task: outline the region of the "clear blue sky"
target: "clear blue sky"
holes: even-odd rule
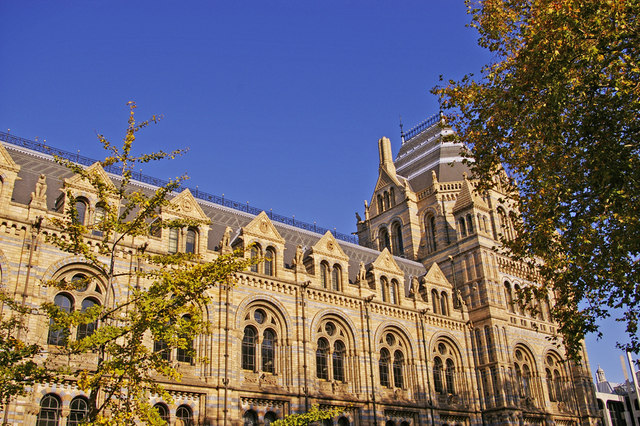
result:
[[[103,156],[94,136],[99,131],[115,141],[122,137],[127,117],[126,101],[137,101],[139,120],[154,114],[164,114],[163,122],[139,134],[141,150],[190,148],[190,152],[179,160],[144,170],[148,174],[167,179],[187,172],[199,189],[309,222],[350,234],[355,228],[355,211],[363,212],[363,199],[370,199],[378,167],[377,139],[390,136],[395,153],[399,147],[399,115],[406,129],[438,111],[438,100],[428,92],[442,75],[452,79],[477,70],[491,57],[476,45],[476,32],[465,27],[468,20],[462,0],[404,1],[176,1],[66,0],[54,1],[0,0],[0,130],[31,139],[47,140],[50,145],[98,158]],[[607,325],[605,341],[587,340],[593,372],[601,364],[611,380],[623,380],[614,341],[622,336],[620,326]]]

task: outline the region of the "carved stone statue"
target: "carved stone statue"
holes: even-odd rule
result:
[[[359,271],[357,277],[357,282],[361,285],[366,282],[366,270],[365,266],[363,262],[360,262]]]
[[[301,245],[296,246],[296,250],[293,261],[292,263],[296,270],[302,270],[304,266],[303,261],[303,250]]]
[[[231,241],[231,236],[232,228],[228,227],[227,226],[220,242],[220,249],[222,253],[228,253],[232,251],[230,243]]]
[[[410,295],[410,297],[414,298],[415,300],[422,301],[422,296],[419,291],[420,286],[418,277],[414,276],[411,280]]]
[[[35,186],[35,191],[31,193],[31,199],[29,205],[37,208],[46,209],[46,193],[47,189],[46,176],[43,174],[41,174],[38,179]]]

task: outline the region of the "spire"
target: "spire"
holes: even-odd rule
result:
[[[598,364],[598,368],[596,372],[596,377],[597,383],[607,382],[606,381],[606,379],[604,370]]]
[[[379,147],[380,167],[386,170],[391,176],[396,177],[396,170],[393,161],[392,157],[391,144],[390,140],[386,137],[382,137],[378,142]]]

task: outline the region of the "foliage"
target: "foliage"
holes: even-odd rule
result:
[[[46,368],[38,364],[33,358],[42,350],[38,345],[34,344],[29,345],[19,338],[20,333],[26,333],[27,329],[24,323],[24,317],[32,312],[29,308],[16,302],[4,293],[0,291],[0,301],[2,308],[0,315],[0,409],[5,408],[12,399],[20,395],[25,395],[28,389],[35,383],[49,380],[51,376]]]
[[[481,78],[475,80],[472,75],[435,89],[460,139],[469,144],[470,165],[479,182],[478,191],[500,186],[516,204],[520,216],[517,239],[505,243],[513,257],[539,267],[545,286],[554,291],[556,302],[553,313],[572,356],[578,355],[584,333],[598,331],[597,320],[613,314],[625,324],[630,340],[618,347],[637,352],[640,348],[638,321],[640,313],[640,158],[639,132],[640,90],[640,23],[638,19],[640,4],[637,0],[512,0],[467,1],[468,12],[473,15],[471,26],[479,31],[479,45],[493,52],[493,61],[483,68]],[[511,177],[503,173],[493,178],[503,165]],[[542,266],[532,259],[543,260]]]
[[[315,422],[320,422],[326,419],[331,419],[341,414],[345,409],[341,407],[333,407],[324,409],[320,409],[317,405],[313,405],[308,412],[300,414],[293,414],[285,417],[285,418],[277,420],[270,424],[274,426],[302,426],[309,425]]]
[[[87,285],[87,281],[96,280],[108,288],[104,305],[68,313],[51,303],[42,305],[52,321],[52,328],[67,331],[66,344],[59,350],[70,356],[97,357],[96,367],[75,372],[79,387],[89,393],[90,411],[87,418],[91,424],[110,425],[127,425],[136,423],[165,424],[149,403],[149,395],[156,394],[171,402],[171,397],[157,381],[159,375],[171,380],[180,380],[180,374],[175,365],[163,357],[166,351],[179,348],[191,356],[195,355],[192,342],[197,335],[207,331],[201,308],[210,303],[208,292],[214,285],[232,285],[235,272],[246,268],[251,262],[242,259],[241,253],[219,255],[213,262],[205,262],[195,254],[160,254],[147,252],[151,221],[163,228],[181,228],[203,224],[186,218],[160,221],[162,209],[168,207],[170,194],[178,189],[183,176],[153,191],[130,185],[134,168],[147,162],[174,157],[182,152],[158,152],[136,156],[131,153],[137,132],[159,118],[155,116],[138,124],[134,118],[135,103],[129,103],[130,111],[127,132],[121,147],[115,146],[102,135],[97,136],[110,155],[100,163],[104,167],[114,165],[122,168],[119,176],[112,185],[92,168],[86,168],[62,159],[58,160],[91,185],[104,211],[103,219],[90,226],[80,222],[73,190],[66,186],[66,210],[63,218],[53,218],[52,223],[60,232],[50,233],[46,239],[63,251],[82,256],[96,271],[95,275],[79,281],[52,280],[46,283],[59,289],[78,289]],[[126,269],[115,267],[121,252],[126,249],[131,252],[138,267]],[[95,324],[95,331],[77,340],[67,332],[72,326]],[[117,285],[127,288],[125,293],[116,298],[113,289]],[[161,349],[154,351],[153,342],[161,342]],[[95,230],[101,237],[95,250]]]

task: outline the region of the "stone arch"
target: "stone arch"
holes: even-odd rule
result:
[[[464,356],[462,354],[462,346],[458,340],[450,333],[446,331],[442,331],[434,334],[428,342],[429,354],[433,353],[433,351],[436,347],[439,341],[445,341],[449,344],[454,348],[459,365],[466,367],[467,363]]]
[[[327,309],[316,313],[311,323],[311,330],[310,335],[311,341],[315,341],[316,337],[316,331],[321,321],[330,318],[342,323],[342,324],[349,333],[350,344],[352,349],[358,351],[358,342],[355,325],[351,319],[344,315],[344,313],[335,309]]]
[[[390,331],[394,331],[401,335],[407,343],[407,347],[411,352],[411,358],[409,359],[414,359],[418,355],[416,344],[417,339],[412,339],[411,337],[412,335],[406,327],[400,323],[396,321],[389,321],[383,323],[379,325],[375,331],[373,338],[374,345],[376,345],[380,340],[385,332]],[[375,346],[373,347],[374,353],[376,350]]]
[[[285,307],[281,302],[271,295],[262,294],[247,297],[239,304],[236,312],[235,325],[235,330],[241,330],[245,314],[247,310],[251,305],[262,302],[266,302],[269,306],[280,318],[282,322],[283,331],[283,335],[287,340],[291,341],[292,337],[292,326],[293,322]]]

